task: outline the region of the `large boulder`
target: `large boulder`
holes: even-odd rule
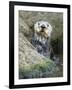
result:
[[[51,42],[54,53],[56,55],[60,58],[64,57],[63,56],[63,13],[58,13],[54,12],[56,13],[52,12],[39,12],[29,11],[25,11],[21,10],[20,12],[19,10],[19,23],[20,27],[19,25],[20,31],[22,31],[29,41],[31,41],[33,31],[33,27],[34,23],[35,23],[40,20],[48,21],[52,26],[53,29],[51,37]],[[62,60],[61,61],[62,63]]]
[[[54,50],[55,51],[59,54],[60,57],[60,53],[63,52],[58,49],[60,48],[57,49],[57,46],[55,45],[61,46],[59,47],[63,48],[61,47],[63,43],[62,42],[64,41],[62,41],[63,39],[60,40],[60,38],[58,39],[58,37],[62,36],[63,22],[63,17],[62,13],[57,13],[39,12],[24,11],[20,10],[22,11],[19,11],[19,77],[20,79],[31,78],[35,78],[50,77],[59,77],[63,76],[63,68],[61,65],[60,67],[56,65],[56,63],[48,58],[47,58],[42,55],[41,55],[37,52],[35,47],[30,43],[32,38],[33,30],[33,26],[36,21],[43,20],[50,22],[53,27],[52,42],[52,46],[55,47]],[[60,43],[61,42],[60,44],[58,45],[58,43],[56,43],[57,39],[56,41],[57,38]],[[60,52],[58,52],[56,50],[59,50]],[[62,58],[62,55],[61,56]]]
[[[51,60],[47,58],[46,58],[38,53],[36,50],[26,38],[22,33],[19,33],[19,77],[20,79],[27,78],[36,78],[49,77],[53,77],[60,76],[58,74],[58,70],[59,70],[55,63]]]

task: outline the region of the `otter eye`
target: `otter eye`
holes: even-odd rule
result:
[[[37,24],[40,25],[40,23]]]
[[[49,24],[47,24],[47,27],[49,27]]]

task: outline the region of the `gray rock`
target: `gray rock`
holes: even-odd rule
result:
[[[57,26],[53,29],[55,29],[54,31],[54,35],[52,35],[53,37],[51,38],[56,38],[60,30],[61,34],[62,32],[62,14],[50,13],[36,12],[20,11],[19,12],[19,56],[18,54],[19,58],[19,77],[20,79],[31,78],[36,78],[51,77],[60,77],[64,74],[62,72],[62,68],[61,67],[61,71],[60,73],[59,69],[58,65],[57,67],[54,61],[50,60],[50,59],[43,56],[36,51],[36,49],[30,42],[32,38],[33,29],[33,25],[36,21],[40,20],[44,20],[48,21],[53,25],[57,23],[57,22],[61,25],[54,25]],[[58,30],[59,28],[59,31],[57,31]]]
[[[26,38],[22,33],[19,33],[19,77],[20,79],[25,78],[35,78],[50,77],[54,77],[59,75],[57,73],[59,69],[58,68],[55,63],[51,60],[47,58],[46,58],[38,53],[34,47],[32,45]]]

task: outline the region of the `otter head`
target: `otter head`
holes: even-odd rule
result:
[[[51,36],[52,28],[52,27],[49,22],[43,21],[39,21],[35,23],[34,26],[35,33],[40,36],[44,38],[49,38]]]

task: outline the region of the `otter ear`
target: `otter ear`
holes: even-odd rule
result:
[[[39,21],[38,24],[39,25],[40,25]]]
[[[47,24],[47,27],[49,27],[49,24]]]

